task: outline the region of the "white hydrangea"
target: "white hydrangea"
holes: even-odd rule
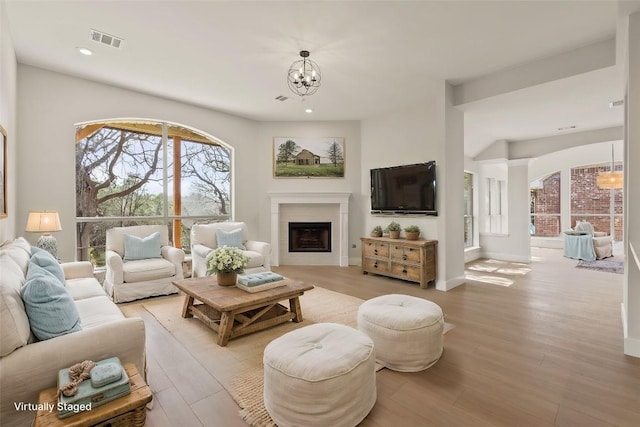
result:
[[[207,274],[211,274],[221,272],[229,272],[242,273],[249,262],[249,257],[245,256],[239,248],[223,246],[211,252],[206,258]]]

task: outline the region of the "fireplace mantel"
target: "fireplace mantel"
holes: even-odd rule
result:
[[[336,225],[339,232],[339,241],[336,246],[339,251],[340,266],[348,266],[349,257],[348,254],[348,228],[349,198],[352,193],[330,192],[322,192],[320,193],[269,193],[271,204],[271,243],[272,247],[271,264],[275,266],[279,266],[280,250],[280,205],[289,204],[298,204],[302,205],[317,204],[335,204],[339,205],[339,224]]]

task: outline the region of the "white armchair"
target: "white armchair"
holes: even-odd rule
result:
[[[218,247],[216,233],[218,229],[228,232],[240,229],[242,236],[242,243],[245,248],[242,252],[248,256],[250,260],[245,272],[250,273],[270,270],[270,259],[271,247],[270,243],[250,240],[248,236],[248,226],[243,222],[218,222],[220,223],[202,224],[196,224],[192,226],[191,231],[192,273],[193,277],[202,277],[206,275],[206,258],[209,253]]]
[[[182,265],[185,255],[183,250],[169,245],[168,228],[164,225],[140,225],[142,226],[115,227],[106,231],[106,274],[103,286],[114,302],[124,302],[153,296],[166,295],[179,292],[177,288],[172,285],[172,281],[184,279]],[[138,259],[125,261],[125,235],[135,236],[139,238],[145,238],[157,232],[160,234],[160,258]]]
[[[578,221],[574,229],[570,231],[565,232],[564,251],[564,256],[571,258],[580,259],[587,261],[592,261],[596,259],[601,259],[613,256],[613,239],[606,233],[599,231],[594,231],[592,223],[584,221]]]
[[[584,221],[578,221],[574,229],[576,231],[586,233],[592,237],[591,239],[596,260],[597,259],[601,259],[613,256],[612,251],[612,245],[613,241],[612,237],[603,232],[595,232],[591,223]]]

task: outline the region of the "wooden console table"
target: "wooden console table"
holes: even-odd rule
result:
[[[421,288],[426,288],[429,282],[436,280],[437,246],[437,240],[413,240],[369,237],[361,238],[362,252],[362,274],[372,273],[419,283]]]

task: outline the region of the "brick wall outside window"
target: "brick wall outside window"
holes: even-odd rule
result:
[[[611,169],[610,165],[593,165],[575,168],[571,169],[571,222],[570,227],[575,227],[576,221],[587,221],[591,223],[596,231],[610,233],[610,201],[611,191],[607,189],[602,189],[597,186],[596,180],[599,173]],[[560,172],[556,172],[542,179],[542,188],[531,188],[531,222],[535,228],[533,235],[543,237],[557,236],[561,234],[560,215]],[[623,234],[623,189],[613,191],[614,203],[614,218],[615,240],[622,240]],[[623,167],[621,163],[615,163],[615,171],[622,171]]]
[[[560,226],[560,172],[556,172],[541,180],[542,184],[542,188],[531,189],[531,198],[530,198],[532,218],[532,222],[534,229],[533,235],[543,237],[548,237],[557,236],[561,233]]]
[[[596,180],[599,173],[605,171],[610,171],[611,165],[597,165],[575,168],[571,172],[571,227],[575,227],[576,221],[587,221],[591,223],[596,231],[610,233],[610,205],[611,189],[602,189],[597,186]],[[623,234],[623,189],[613,190],[614,204],[614,240],[622,240]],[[621,163],[615,163],[615,171],[622,171],[623,167]]]

